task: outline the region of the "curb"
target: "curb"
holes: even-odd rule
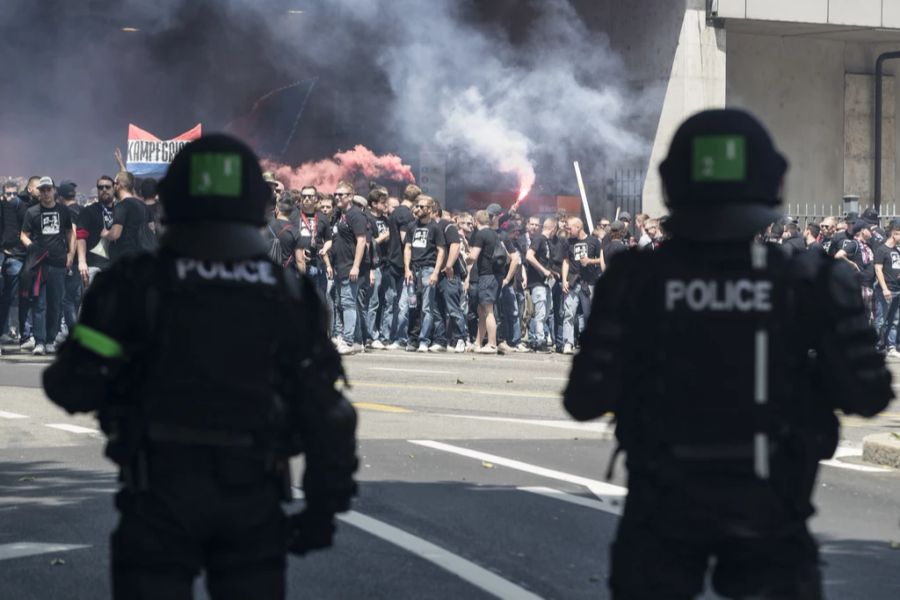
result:
[[[866,436],[863,440],[863,461],[871,463],[896,468],[900,468],[900,435],[892,433],[880,433]]]

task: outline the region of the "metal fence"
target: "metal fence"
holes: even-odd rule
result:
[[[641,169],[620,169],[613,172],[612,177],[605,179],[605,192],[604,197],[599,203],[599,210],[594,216],[597,221],[602,217],[612,219],[616,216],[616,211],[630,213],[633,219],[636,214],[642,212],[642,196],[645,172]]]
[[[842,206],[833,204],[813,204],[787,203],[785,207],[785,214],[796,219],[801,230],[809,223],[817,223],[827,217],[845,218],[846,214]],[[879,212],[881,223],[884,224],[900,216],[897,211],[897,203],[884,203]],[[860,205],[858,211],[859,216],[869,207],[865,205]]]

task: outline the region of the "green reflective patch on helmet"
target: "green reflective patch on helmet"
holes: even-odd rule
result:
[[[123,349],[119,342],[97,330],[82,324],[77,324],[73,329],[71,336],[75,340],[83,347],[97,354],[106,358],[117,358],[123,356]]]
[[[694,182],[727,182],[744,181],[746,177],[746,139],[739,135],[712,135],[710,136],[699,136],[693,139],[693,161],[692,178]]]
[[[199,153],[191,156],[190,181],[189,191],[191,196],[222,196],[239,197],[241,193],[242,156],[235,153]]]

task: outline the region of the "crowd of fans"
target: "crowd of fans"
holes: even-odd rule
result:
[[[358,195],[351,182],[340,182],[331,194],[309,186],[290,191],[270,173],[264,174],[272,192],[271,215],[263,230],[272,259],[311,281],[330,309],[330,333],[341,355],[380,350],[493,354],[527,352],[574,354],[579,334],[590,312],[593,289],[612,257],[630,247],[652,252],[664,240],[663,223],[644,214],[619,213],[614,221],[603,217],[592,227],[577,216],[564,214],[528,215],[494,204],[473,212],[450,212],[412,184],[397,199],[385,188],[371,183],[367,196]],[[124,169],[114,177],[102,176],[97,180],[95,197],[85,205],[77,201],[76,184],[35,176],[22,183],[6,181],[0,203],[0,342],[38,355],[52,353],[76,319],[82,292],[96,274],[121,256],[152,249],[162,229],[154,179],[138,181]],[[790,218],[772,225],[763,236],[767,242],[783,245],[785,252],[818,251],[851,264],[859,279],[862,294],[886,352],[897,357],[897,326],[900,316],[900,220],[883,229],[871,208],[858,217],[826,218],[802,229]]]

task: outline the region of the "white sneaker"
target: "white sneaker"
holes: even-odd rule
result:
[[[45,346],[45,350],[47,354],[55,354],[57,350],[56,345],[55,343],[49,343]]]
[[[453,350],[454,353],[465,353],[467,349],[466,343],[464,340],[460,339]]]
[[[524,343],[520,343],[517,347],[516,345],[515,351],[521,353],[527,353],[532,352],[532,349]]]
[[[465,352],[470,353],[475,352],[476,348],[475,344],[471,342],[466,342]]]
[[[365,352],[365,348],[362,344],[356,343],[354,343],[351,347],[351,349],[354,354],[357,353],[363,353]]]
[[[436,353],[442,353],[440,352],[446,353],[447,351],[447,347],[439,344],[432,344],[428,349],[429,352]]]
[[[341,355],[350,355],[354,353],[353,348],[342,340],[340,340],[336,345],[337,352]]]
[[[513,348],[510,346],[504,341],[498,344],[497,348],[496,348],[498,352],[503,353],[509,353],[513,352]]]
[[[485,345],[475,349],[474,352],[478,354],[498,354],[498,347],[493,346],[489,345]]]
[[[564,346],[563,351],[562,353],[566,355],[570,355],[574,354],[574,349],[572,344],[567,342]]]
[[[404,349],[408,352],[416,352],[417,348],[414,344],[410,343],[408,343]]]
[[[26,340],[20,345],[20,350],[33,350],[36,346],[34,337],[31,337]]]
[[[402,345],[397,342],[392,343],[386,347],[387,350],[391,351],[402,350],[406,347]]]
[[[888,351],[886,355],[889,358],[900,358],[900,351],[898,351],[895,347],[891,347]]]
[[[36,344],[33,350],[32,349],[32,354],[36,356],[42,356],[46,354],[46,350],[44,345],[40,344]]]
[[[370,343],[370,348],[376,350],[385,350],[389,348],[383,344],[380,340],[375,340]]]
[[[426,353],[429,351],[429,347],[424,343],[420,343],[420,344],[417,351],[420,353]]]

